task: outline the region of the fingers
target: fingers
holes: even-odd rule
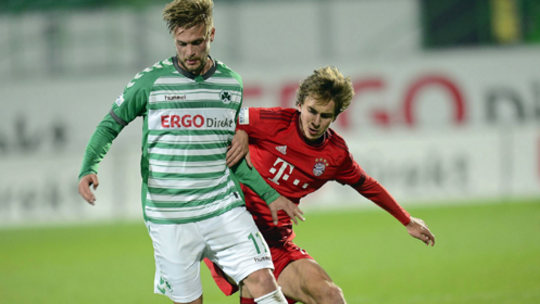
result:
[[[411,217],[411,222],[407,225],[407,229],[410,235],[420,240],[424,243],[429,246],[429,245],[434,246],[435,242],[435,236],[433,235],[428,227],[422,219],[415,218]]]
[[[96,190],[97,189],[99,185],[99,181],[98,180],[97,175],[93,174],[91,175],[90,176],[92,185],[93,185],[94,190]]]
[[[410,233],[413,237],[418,239],[424,243],[424,244],[428,245],[432,244],[433,247],[434,241],[434,237],[428,233],[418,231],[416,232],[412,232]]]
[[[428,230],[430,229],[426,229],[427,231],[423,233],[424,243],[429,246],[431,244],[432,248],[434,246],[435,242],[435,236]]]
[[[296,226],[298,223],[298,221],[296,217],[295,216],[294,212],[290,211],[292,210],[286,209],[284,210],[290,218],[294,223]]]
[[[249,140],[248,136],[246,132],[241,130],[237,130],[232,140],[226,155],[226,163],[229,167],[233,166],[241,160],[245,156],[248,151],[248,144]]]
[[[305,218],[303,217],[303,213],[301,209],[297,208],[299,207],[295,205],[295,206],[292,212],[292,215],[288,215],[293,217],[291,218],[296,218],[302,221],[305,221]],[[295,224],[299,223],[296,220]]]
[[[228,167],[232,167],[233,166],[240,161],[243,156],[243,155],[242,151],[235,146],[231,146],[231,148],[227,151],[226,158],[226,164]]]
[[[432,248],[434,246],[435,242],[435,237],[431,232],[428,227],[423,220],[420,220],[421,225],[420,226],[421,238],[424,243],[429,246],[431,244]]]
[[[274,225],[277,225],[278,223],[277,209],[271,208],[270,207],[271,214],[273,221]]]
[[[245,157],[246,158],[246,162],[249,167],[252,168],[253,168],[253,165],[251,161],[249,150],[248,151]]]
[[[99,183],[97,176],[94,174],[90,174],[81,178],[78,188],[80,194],[86,201],[92,205],[94,205],[96,199],[90,188],[91,184],[95,190],[98,187]]]
[[[95,199],[95,197],[91,191],[88,183],[83,183],[82,180],[79,184],[79,192],[82,197],[89,203],[93,205],[94,205]]]
[[[287,205],[287,206],[284,210],[294,223],[296,225],[298,224],[298,220],[305,221],[305,218],[301,215],[303,215],[303,212],[298,207],[298,206],[293,203],[289,204],[291,205]]]
[[[289,200],[282,196],[279,197],[269,205],[269,206],[274,224],[277,225],[278,223],[278,211],[283,210],[289,217],[293,222],[296,226],[298,224],[298,220],[305,221],[302,210],[295,204]]]

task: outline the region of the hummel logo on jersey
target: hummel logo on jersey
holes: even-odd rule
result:
[[[186,95],[165,95],[164,97],[165,101],[173,101],[182,100],[186,100]]]
[[[288,146],[285,145],[281,146],[276,146],[276,150],[283,154],[284,155],[286,155],[287,147]]]

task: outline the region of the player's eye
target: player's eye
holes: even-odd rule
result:
[[[198,39],[200,40],[196,40],[192,42],[193,47],[194,46],[197,46],[201,44],[203,44],[201,43],[205,40],[203,39]]]
[[[329,119],[333,118],[333,114],[326,113],[322,113],[324,114],[321,114],[321,118],[328,119]]]

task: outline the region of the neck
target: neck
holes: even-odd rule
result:
[[[208,55],[203,66],[202,67],[201,71],[197,74],[199,75],[203,75],[207,72],[209,71],[209,70],[212,66],[213,61],[212,60]]]

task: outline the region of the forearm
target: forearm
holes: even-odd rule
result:
[[[90,139],[86,148],[79,175],[79,178],[90,173],[97,173],[97,171],[99,164],[110,148],[112,142],[122,130],[123,126],[119,125],[108,113],[97,127]]]
[[[247,186],[251,189],[258,195],[268,204],[276,200],[280,195],[279,193],[266,183],[266,182],[260,175],[255,168],[249,167],[245,159],[242,159],[239,163],[231,168],[232,171],[236,176],[241,183]]]
[[[407,225],[410,221],[410,216],[408,212],[400,206],[396,200],[392,196],[383,186],[374,179],[368,176],[360,185],[353,186],[353,188],[365,197],[369,199],[392,215],[404,225]]]

